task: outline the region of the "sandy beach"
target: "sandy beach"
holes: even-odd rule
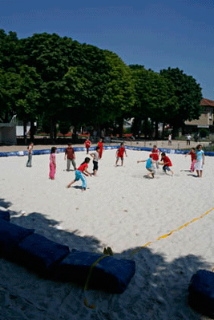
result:
[[[9,210],[11,214],[11,222],[27,228],[34,228],[36,232],[54,241],[82,251],[102,252],[104,247],[110,246],[116,257],[135,260],[137,271],[123,294],[109,294],[101,291],[91,290],[84,291],[82,287],[69,283],[61,283],[43,279],[24,268],[0,258],[0,319],[9,320],[39,319],[50,320],[78,319],[95,320],[169,320],[190,320],[209,319],[191,309],[188,304],[188,285],[193,274],[199,269],[213,270],[214,264],[213,232],[214,218],[214,190],[213,186],[214,166],[214,157],[206,156],[203,177],[197,179],[194,173],[189,172],[190,164],[190,156],[186,157],[182,154],[168,154],[173,163],[174,176],[166,175],[160,167],[156,172],[155,179],[147,179],[145,163],[137,164],[137,160],[147,159],[150,152],[127,149],[127,156],[124,160],[124,166],[115,167],[115,150],[104,150],[103,158],[99,162],[98,177],[87,177],[88,189],[82,193],[80,188],[81,182],[77,182],[69,190],[65,187],[74,177],[74,171],[67,172],[63,153],[57,153],[57,171],[55,180],[48,179],[49,155],[33,155],[33,165],[30,169],[26,167],[27,156],[0,157],[1,176],[0,193],[0,206]],[[76,152],[77,166],[85,159],[86,152]],[[85,298],[94,305],[93,309],[87,307],[84,303]],[[92,160],[88,166],[92,172]]]

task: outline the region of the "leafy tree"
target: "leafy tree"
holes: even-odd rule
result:
[[[10,121],[14,114],[16,114],[15,107],[16,96],[19,94],[19,86],[20,76],[15,73],[9,72],[5,72],[2,70],[0,70],[0,102],[1,106],[0,113],[0,121],[3,122],[10,122]]]
[[[77,42],[73,43],[72,39],[66,37],[62,38],[56,34],[51,34],[44,33],[42,34],[36,34],[26,39],[23,39],[24,52],[25,58],[26,56],[25,63],[36,68],[36,72],[41,78],[40,93],[41,97],[39,105],[39,114],[43,117],[49,117],[50,123],[50,133],[52,140],[56,135],[56,122],[63,112],[67,102],[67,91],[66,84],[64,80],[64,77],[68,70],[69,66],[72,62],[72,57],[73,51],[77,46]],[[46,116],[42,115],[41,112],[46,114]]]
[[[160,75],[169,80],[170,80],[173,85],[174,89],[174,94],[177,98],[178,104],[178,108],[176,112],[172,116],[170,120],[170,124],[173,125],[173,131],[176,133],[179,128],[184,126],[184,122],[187,120],[191,121],[191,120],[199,118],[201,113],[200,101],[202,98],[201,87],[192,76],[188,76],[181,70],[177,68],[169,68],[160,71]]]
[[[15,73],[20,65],[19,53],[20,47],[20,42],[18,38],[16,33],[10,31],[7,35],[3,29],[0,29],[0,69],[5,70],[3,71],[13,72]]]
[[[26,140],[25,134],[27,122],[30,121],[31,125],[30,132],[30,138],[33,143],[34,139],[35,129],[34,122],[38,117],[38,111],[40,108],[41,91],[40,93],[41,80],[40,76],[37,74],[35,68],[24,65],[20,67],[19,74],[20,79],[19,84],[19,93],[15,105],[15,109],[19,119],[22,119],[24,122],[24,135]]]
[[[3,122],[10,122],[13,115],[17,115],[18,118],[24,121],[24,132],[26,132],[26,123],[30,120],[33,124],[33,120],[37,117],[38,104],[40,97],[39,86],[40,82],[40,78],[36,73],[34,68],[30,68],[27,66],[21,66],[19,72],[19,73],[6,72],[0,71],[0,102],[2,107],[0,113],[0,120]],[[31,128],[31,134],[33,131]],[[33,141],[33,136],[31,138]]]
[[[123,122],[124,118],[130,118],[132,109],[135,103],[135,90],[134,83],[130,69],[115,53],[105,50],[105,54],[106,60],[109,66],[109,70],[107,74],[107,80],[105,93],[103,97],[103,102],[102,104],[104,112],[107,114],[106,121],[110,121],[115,122],[119,124],[119,132],[121,136],[123,132]]]
[[[83,44],[82,49],[82,57],[77,66],[70,67],[68,72],[65,76],[66,86],[69,92],[68,99],[69,97],[70,114],[75,126],[82,124],[94,126],[98,129],[109,122],[114,122],[118,119],[122,119],[124,114],[124,113],[133,102],[134,96],[133,94],[134,90],[130,70],[117,55],[105,50],[104,51],[92,46]]]
[[[19,56],[20,43],[15,32],[9,32],[7,35],[4,30],[0,29],[0,101],[1,105],[0,114],[0,121],[9,122],[14,114],[16,113],[15,108],[15,102],[20,89],[19,88],[19,84],[20,80],[19,71],[18,71],[21,64]]]
[[[143,66],[135,65],[131,65],[130,67],[135,84],[136,103],[133,109],[133,115],[135,118],[134,126],[135,134],[137,134],[141,129],[141,124],[144,120],[144,125],[145,135],[147,135],[147,127],[151,131],[150,127],[154,122],[155,128],[156,139],[158,136],[158,122],[166,122],[174,111],[173,110],[172,105],[176,111],[177,103],[176,98],[172,93],[173,91],[171,82],[166,79],[162,77],[157,73],[151,70],[146,70]]]

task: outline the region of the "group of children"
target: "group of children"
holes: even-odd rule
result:
[[[88,165],[91,159],[88,157],[86,157],[82,164],[75,170],[75,177],[67,186],[67,188],[69,188],[76,182],[80,180],[82,181],[82,185],[81,189],[86,191],[87,185],[86,177],[89,176],[96,175],[98,168],[98,162],[102,155],[100,156],[100,146],[98,145],[93,153],[89,154],[89,149],[88,151],[86,147],[86,153],[90,155],[93,159],[93,173],[88,172]],[[141,162],[146,162],[146,168],[149,172],[149,177],[150,175],[153,179],[154,178],[155,172],[155,165],[157,169],[158,167],[159,169],[159,165],[163,165],[163,170],[166,174],[168,170],[173,176],[173,171],[171,170],[172,164],[171,160],[170,159],[164,152],[160,153],[160,152],[156,145],[154,145],[151,153],[148,159],[146,160],[139,160],[138,163]],[[121,163],[121,167],[122,165],[123,167],[124,155],[128,156],[127,155],[125,148],[124,143],[122,142],[116,152],[116,161],[115,166],[118,166],[118,162],[120,159]],[[159,162],[160,155],[161,153],[161,159]]]
[[[82,190],[86,190],[87,186],[86,176],[97,176],[98,166],[98,162],[102,157],[104,147],[103,140],[104,139],[100,139],[94,152],[89,153],[89,151],[91,144],[88,138],[85,142],[86,152],[91,157],[86,157],[79,167],[76,167],[75,156],[75,152],[70,142],[65,150],[65,155],[64,157],[67,162],[67,171],[70,171],[70,167],[72,163],[75,174],[75,178],[66,186],[69,188],[77,181],[82,180]],[[163,171],[172,175],[174,174],[172,170],[172,163],[171,159],[167,156],[165,152],[160,152],[156,145],[154,145],[148,159],[144,160],[138,160],[137,163],[144,162],[146,163],[146,168],[148,171],[148,177],[154,178],[156,169],[159,169],[159,165],[163,165]],[[196,148],[192,148],[185,156],[190,155],[191,157],[191,162],[190,171],[193,172],[196,170],[197,177],[202,177],[203,167],[205,160],[204,152],[202,149],[202,145],[198,144]],[[49,178],[53,180],[55,178],[56,168],[56,154],[57,148],[52,146],[50,153],[49,164]],[[124,155],[127,156],[126,150],[123,141],[118,148],[116,152],[116,159],[115,166],[118,166],[118,161],[121,160],[121,166],[123,166],[124,159]],[[31,166],[33,144],[28,145],[28,159],[27,166]],[[88,170],[88,165],[92,157],[93,161],[93,171],[91,174]]]
[[[86,149],[86,153],[90,155],[92,157],[93,161],[93,173],[88,172],[88,165],[91,159],[88,157],[86,157],[82,164],[76,169],[75,170],[75,177],[67,186],[67,188],[69,188],[77,181],[81,180],[82,182],[82,188],[81,186],[82,191],[86,190],[87,186],[86,176],[92,176],[92,175],[96,176],[98,169],[98,162],[102,157],[104,147],[103,143],[103,139],[100,139],[94,152],[93,152],[89,154],[89,149],[91,145],[90,141],[87,138],[84,144],[85,144]],[[127,154],[125,148],[124,143],[122,142],[116,152],[116,161],[115,165],[116,167],[118,165],[118,161],[121,160],[121,166],[123,165],[124,153],[127,157]],[[65,157],[66,155],[66,150],[65,152]]]
[[[149,171],[148,176],[152,178],[154,178],[155,172],[159,167],[159,165],[163,165],[163,170],[165,173],[170,172],[172,176],[173,174],[173,172],[171,168],[172,167],[172,163],[171,159],[167,156],[165,152],[163,152],[161,153],[159,149],[158,149],[156,145],[154,145],[150,155],[149,154],[149,158],[145,160],[138,160],[137,163],[144,162],[146,162],[146,169]],[[160,155],[161,156],[161,160],[160,157]],[[160,162],[159,160],[160,159]]]
[[[170,172],[172,176],[174,174],[171,168],[172,167],[172,163],[171,159],[167,156],[165,152],[160,152],[156,145],[154,145],[152,151],[147,160],[141,160],[137,161],[137,163],[142,162],[146,162],[146,168],[149,172],[148,176],[152,178],[154,178],[156,167],[158,170],[159,166],[159,165],[163,165],[163,170],[165,173]],[[191,161],[190,172],[194,172],[196,169],[196,177],[202,177],[203,169],[203,167],[205,163],[205,157],[203,149],[202,151],[202,146],[203,145],[199,144],[195,147],[197,148],[193,148],[184,156],[190,155],[191,157]],[[160,163],[159,161],[159,157],[161,156]]]
[[[86,176],[90,176],[94,175],[95,176],[97,175],[98,167],[98,161],[102,158],[103,148],[104,148],[102,139],[100,139],[94,152],[93,152],[89,154],[89,147],[90,149],[89,142],[87,145],[85,142],[86,149],[86,153],[90,155],[92,157],[93,161],[93,173],[90,173],[88,170],[88,165],[91,159],[92,158],[86,157],[85,159],[77,169],[75,169],[75,177],[67,186],[67,188],[69,188],[77,181],[81,180],[82,182],[82,188],[81,186],[82,191],[85,191],[87,187],[87,185]]]
[[[138,160],[137,163],[146,162],[146,169],[149,171],[148,176],[154,179],[156,169],[159,169],[159,165],[162,165],[163,171],[167,174],[168,171],[172,175],[174,174],[172,170],[172,163],[171,159],[167,156],[165,152],[160,152],[156,145],[154,145],[148,159],[144,160]],[[86,190],[87,185],[85,176],[96,175],[98,168],[98,162],[102,155],[100,157],[100,149],[99,144],[96,148],[95,152],[91,153],[90,155],[93,159],[93,173],[88,172],[88,165],[90,161],[90,157],[86,157],[83,163],[79,166],[75,172],[75,179],[67,185],[68,188],[77,181],[80,180],[82,181],[82,190]],[[202,145],[198,145],[196,148],[192,148],[186,155],[191,155],[191,166],[190,171],[194,172],[195,169],[198,177],[202,177],[203,168],[204,162],[204,152],[202,149]],[[128,156],[125,149],[124,143],[122,142],[116,152],[116,161],[115,166],[118,166],[118,161],[121,160],[121,165],[123,167],[124,155]]]

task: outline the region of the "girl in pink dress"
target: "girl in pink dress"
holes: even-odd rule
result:
[[[49,179],[55,180],[53,179],[55,179],[56,167],[56,152],[57,148],[56,147],[52,147],[51,150],[49,161]]]

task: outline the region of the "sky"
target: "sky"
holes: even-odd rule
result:
[[[85,0],[4,0],[0,0],[0,28],[7,32],[12,31],[17,33],[18,38],[27,38],[36,33],[56,33],[61,36],[67,36],[81,43],[85,43],[114,52],[127,64],[138,64],[158,72],[169,67],[178,68],[188,75],[192,76],[201,87],[204,98],[214,100],[214,0]]]

